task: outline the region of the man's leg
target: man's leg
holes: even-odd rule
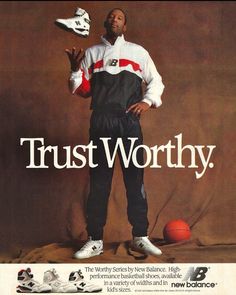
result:
[[[148,208],[146,194],[144,190],[143,177],[144,169],[136,167],[131,160],[128,168],[125,168],[120,153],[119,156],[123,173],[123,177],[126,189],[127,199],[128,205],[127,207],[128,219],[133,228],[132,231],[133,236],[146,236],[148,227],[148,220],[147,216]],[[131,141],[127,137],[135,137],[139,139],[135,141],[134,148],[139,145],[143,144],[143,139],[140,125],[138,119],[131,122],[132,128],[129,121],[127,130],[130,133],[122,139],[125,149],[127,155],[129,153]],[[137,161],[141,166],[143,163],[143,154],[142,149],[139,149],[137,153]]]
[[[90,191],[88,196],[87,205],[87,229],[88,235],[92,237],[93,240],[102,240],[103,236],[103,228],[106,222],[108,201],[111,189],[112,179],[114,169],[108,167],[105,153],[104,149],[103,144],[99,139],[94,140],[94,145],[98,147],[95,149],[93,154],[94,158],[94,163],[99,165],[95,168],[90,168]]]
[[[151,255],[158,256],[162,254],[161,250],[152,244],[148,238],[147,233],[149,223],[147,216],[148,208],[145,190],[144,191],[143,177],[144,169],[136,167],[131,160],[128,168],[124,167],[120,153],[119,155],[123,173],[124,181],[126,189],[128,205],[127,210],[129,222],[130,222],[133,228],[132,231],[133,236],[132,247],[134,250],[138,251],[147,255]],[[130,117],[127,124],[126,129],[126,136],[123,137],[123,141],[126,152],[126,155],[130,149],[130,140],[128,140],[128,137],[134,137],[139,139],[136,140],[134,148],[139,145],[143,145],[143,138],[140,125],[139,120]],[[137,153],[137,161],[141,166],[144,163],[143,152],[140,148]]]
[[[93,162],[99,165],[94,168],[90,168],[90,191],[88,196],[87,205],[87,209],[86,213],[87,217],[87,230],[89,239],[83,247],[78,251],[74,255],[75,258],[80,259],[88,258],[103,253],[103,228],[106,222],[108,201],[110,193],[113,173],[114,167],[109,168],[107,162],[106,156],[103,144],[100,138],[103,137],[110,137],[106,130],[103,129],[103,125],[107,126],[107,121],[105,117],[100,115],[93,114],[91,118],[90,139],[97,148],[93,150]],[[110,150],[112,151],[114,148],[114,140],[109,141]]]

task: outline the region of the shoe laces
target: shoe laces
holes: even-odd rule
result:
[[[18,280],[23,281],[21,282],[32,281],[32,282],[35,281],[31,278],[33,278],[33,274],[31,274],[31,269],[29,268],[25,269],[27,270],[22,270],[18,272]]]
[[[139,237],[134,239],[134,244],[138,245],[139,246],[145,247],[146,246],[151,246],[152,244],[148,237],[148,236],[144,237]]]
[[[80,281],[84,279],[84,277],[81,270],[79,269],[78,271],[72,272],[71,273],[69,277],[69,281],[72,282]]]
[[[55,281],[59,283],[61,287],[64,287],[68,285],[68,283],[63,281],[60,279],[58,274],[56,270],[54,269],[49,270],[52,272],[56,279]]]
[[[90,239],[90,240],[87,241],[85,245],[80,249],[82,250],[89,250],[89,249],[93,244],[94,246],[94,241]]]
[[[53,281],[56,280],[62,282],[59,280],[59,276],[54,268],[49,270],[44,274],[48,277],[49,276],[52,278],[49,280]]]
[[[81,270],[78,270],[77,272],[79,279],[84,279],[84,277]]]
[[[56,270],[54,268],[50,270],[57,279],[59,278],[59,276]]]

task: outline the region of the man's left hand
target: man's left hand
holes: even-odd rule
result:
[[[131,111],[133,113],[137,116],[141,115],[143,112],[147,111],[150,107],[148,103],[144,102],[140,102],[135,104],[134,104],[130,106],[126,112],[127,112],[127,113]]]

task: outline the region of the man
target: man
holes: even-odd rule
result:
[[[158,108],[161,104],[161,97],[164,87],[161,77],[158,73],[153,62],[148,53],[143,47],[126,41],[123,35],[126,31],[126,24],[127,18],[125,13],[122,9],[116,8],[109,12],[104,23],[106,31],[105,35],[101,37],[102,43],[87,49],[84,54],[82,48],[77,52],[75,48],[71,50],[65,49],[71,63],[71,73],[69,84],[71,92],[84,97],[92,96],[91,107],[93,111],[91,118],[90,139],[97,148],[94,152],[94,162],[99,165],[95,168],[90,168],[90,191],[87,204],[87,229],[89,240],[74,256],[79,259],[88,258],[103,253],[103,228],[106,222],[108,200],[111,188],[113,169],[108,167],[107,161],[101,137],[110,137],[109,144],[110,152],[114,151],[116,140],[121,137],[127,154],[130,147],[130,137],[139,138],[135,142],[135,146],[142,144],[143,140],[139,119],[141,114],[151,107]],[[143,182],[143,169],[137,168],[132,162],[127,169],[121,159],[121,163],[128,204],[127,210],[129,222],[131,223],[133,237],[132,248],[140,252],[157,256],[161,254],[161,250],[154,246],[147,237],[148,222],[147,215],[147,202]],[[143,154],[140,149],[137,155],[139,164],[143,163]],[[141,86],[143,80],[146,84],[146,89],[143,97]]]

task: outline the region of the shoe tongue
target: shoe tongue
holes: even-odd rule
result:
[[[148,240],[148,236],[143,236],[141,237],[135,237],[135,240],[140,241],[144,240]]]
[[[53,281],[59,278],[59,277],[55,270],[51,269],[53,270],[49,270],[45,273],[45,277],[46,276],[48,280]]]
[[[78,274],[76,275],[75,276],[75,281],[82,281],[83,280],[83,276],[81,276]]]
[[[77,8],[75,12],[75,16],[82,16],[85,12],[83,9],[79,8]]]
[[[27,270],[22,273],[25,275],[25,280],[29,280],[33,278],[33,276],[34,275],[30,274]]]
[[[33,278],[33,274],[31,274],[31,269],[29,268],[28,267],[25,271],[30,278]]]
[[[52,268],[51,272],[54,278],[58,279],[59,277],[59,276],[54,268],[53,270]]]

